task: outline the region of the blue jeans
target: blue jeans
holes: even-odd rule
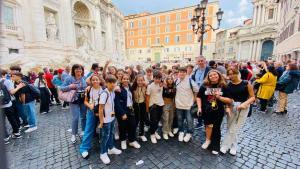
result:
[[[28,124],[27,117],[27,116],[24,111],[24,107],[23,104],[18,101],[13,101],[13,104],[15,104],[17,111],[19,117],[21,117],[23,125],[25,124],[26,126]]]
[[[180,132],[184,132],[184,119],[186,119],[187,123],[187,133],[192,134],[193,132],[193,118],[192,118],[190,110],[178,109],[176,109],[177,116],[178,122],[179,133]]]
[[[88,110],[87,113],[86,120],[86,124],[83,137],[82,142],[80,146],[80,153],[86,152],[90,150],[91,149],[92,139],[93,138],[96,125],[97,121],[98,121],[97,117],[95,117],[93,112],[90,110]]]
[[[30,129],[32,127],[36,127],[36,110],[35,101],[31,101],[31,102],[24,104],[24,113],[27,115],[28,123],[30,125]]]
[[[79,116],[81,120],[81,122],[82,131],[86,130],[85,129],[86,121],[86,113],[87,109],[85,105],[83,104],[70,104],[70,110],[72,114],[72,135],[74,135],[78,134],[78,128]]]
[[[115,120],[111,121],[113,122],[108,123],[104,123],[103,126],[100,131],[101,142],[100,145],[100,154],[104,154],[108,152],[108,149],[110,149],[114,148],[114,138],[115,124]]]

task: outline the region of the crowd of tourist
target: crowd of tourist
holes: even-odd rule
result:
[[[127,66],[123,69],[116,68],[108,61],[103,67],[95,62],[87,73],[82,65],[76,64],[55,70],[46,67],[40,72],[30,72],[26,75],[22,73],[20,66],[11,66],[9,70],[1,69],[0,93],[2,114],[8,121],[12,129],[5,128],[5,136],[4,141],[8,144],[11,139],[21,138],[24,133],[29,133],[37,130],[37,105],[39,105],[40,118],[51,112],[52,107],[61,105],[61,109],[69,109],[72,116],[70,141],[75,144],[81,136],[80,153],[83,158],[87,158],[92,147],[92,140],[100,137],[100,158],[105,165],[110,163],[109,155],[118,155],[127,149],[127,145],[137,149],[141,148],[140,142],[148,142],[148,137],[153,144],[158,143],[161,138],[167,140],[176,136],[179,142],[190,142],[194,132],[202,132],[196,129],[205,127],[205,141],[202,145],[203,149],[209,150],[215,155],[220,153],[224,154],[228,152],[232,155],[236,155],[238,150],[238,139],[239,131],[256,107],[258,113],[268,113],[276,100],[278,105],[273,112],[282,115],[287,114],[288,95],[299,89],[299,82],[300,76],[299,65],[292,61],[285,63],[271,61],[253,62],[246,63],[233,61],[227,62],[206,61],[205,57],[200,56],[196,58],[196,64],[183,65],[175,64],[171,68],[158,64],[148,67],[144,70],[141,66]],[[227,120],[227,132],[221,142],[221,125],[225,116]],[[116,148],[115,140],[120,140],[120,146],[122,150]],[[100,128],[99,137],[95,137],[96,133],[96,128]],[[77,128],[80,121],[81,129]]]

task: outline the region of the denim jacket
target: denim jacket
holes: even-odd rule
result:
[[[87,86],[86,82],[83,76],[82,78],[81,76],[80,80],[76,80],[75,77],[71,76],[69,76],[69,78],[68,76],[60,87],[60,90],[64,92],[70,91],[71,90],[70,86],[71,84],[75,84],[77,85],[77,89],[75,90],[80,91],[84,91]]]

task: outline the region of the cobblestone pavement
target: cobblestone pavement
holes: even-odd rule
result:
[[[86,168],[90,169],[107,168],[205,168],[218,168],[222,169],[229,168],[300,168],[300,104],[299,99],[300,93],[289,95],[288,115],[262,114],[256,112],[250,117],[241,131],[238,155],[234,157],[228,154],[215,156],[208,151],[200,149],[205,137],[202,130],[195,131],[194,139],[189,143],[179,143],[176,138],[168,141],[161,140],[155,145],[151,144],[149,140],[147,143],[141,143],[142,148],[137,150],[130,148],[125,151],[119,156],[111,156],[112,163],[108,166],[102,164],[99,158],[99,146],[94,141],[94,148],[90,154],[90,158],[86,160],[81,158],[79,151],[80,140],[75,144],[70,143],[70,133],[67,131],[70,127],[71,116],[68,110],[60,110],[60,107],[53,107],[54,112],[44,115],[38,115],[38,130],[29,134],[24,134],[22,139],[12,140],[7,147],[7,153],[9,161],[9,167],[13,169],[20,169],[24,168],[33,169],[37,168],[44,169],[52,168],[56,169],[63,168]],[[135,163],[142,159],[145,162],[137,167]],[[226,132],[224,123],[222,133]],[[117,146],[121,146],[118,141]]]

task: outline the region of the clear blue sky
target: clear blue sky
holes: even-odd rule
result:
[[[157,12],[162,11],[194,5],[200,2],[200,0],[112,0],[115,5],[121,10],[124,15],[139,13],[147,11],[150,12]],[[252,17],[252,12],[253,8],[251,0],[219,0],[220,6],[224,12],[223,20],[221,23],[221,27],[226,28],[233,27],[241,24],[243,20],[247,19]],[[209,2],[211,1],[213,0],[209,0]]]

